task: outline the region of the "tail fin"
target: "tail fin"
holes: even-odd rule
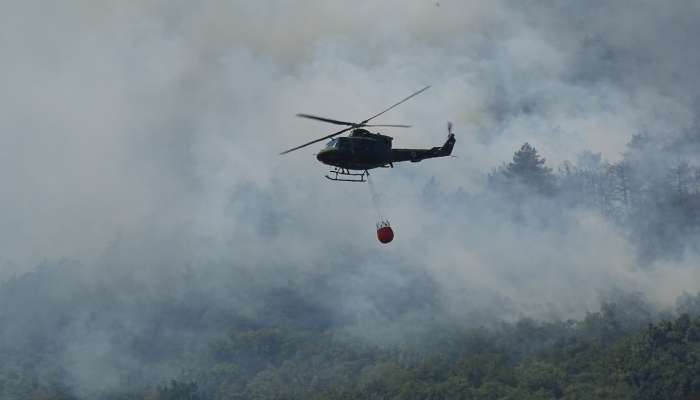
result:
[[[452,131],[452,123],[448,121],[447,126],[448,132],[448,136],[447,140],[444,145],[440,148],[440,151],[441,155],[446,156],[450,155],[453,149],[453,147],[456,141],[455,138],[454,134]]]

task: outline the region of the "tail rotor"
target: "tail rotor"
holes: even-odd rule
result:
[[[452,130],[453,125],[451,121],[448,121],[447,124],[448,135],[447,140],[445,143],[440,149],[441,156],[450,156],[455,142],[455,136]],[[451,157],[456,157],[455,155]]]

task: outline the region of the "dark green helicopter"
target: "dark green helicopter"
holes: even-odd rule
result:
[[[347,122],[305,114],[297,114],[297,116],[316,120],[338,125],[350,126],[339,131],[280,153],[285,154],[327,139],[331,139],[317,155],[319,162],[335,167],[330,173],[332,176],[325,175],[328,179],[337,181],[364,182],[369,174],[368,170],[380,167],[392,167],[395,162],[407,161],[416,162],[430,158],[450,156],[456,139],[451,129],[452,124],[448,122],[448,137],[443,146],[426,149],[392,149],[392,137],[371,132],[362,128],[369,127],[394,127],[407,128],[411,125],[404,125],[368,124],[369,121],[383,114],[404,102],[428,89],[430,85],[421,89],[379,113],[359,123]],[[349,137],[334,137],[351,130]]]

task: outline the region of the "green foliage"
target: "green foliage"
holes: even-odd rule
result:
[[[181,360],[185,369],[181,375],[165,385],[148,388],[129,387],[96,397],[108,400],[134,400],[313,399],[454,399],[477,400],[565,399],[570,400],[615,399],[690,399],[700,394],[700,319],[685,314],[673,319],[650,324],[652,317],[642,296],[633,295],[614,295],[614,301],[603,304],[599,312],[590,313],[581,321],[540,322],[528,319],[490,329],[437,329],[423,340],[431,345],[424,348],[378,348],[357,343],[329,332],[272,328],[234,328],[228,334],[210,342],[208,349],[196,357]],[[38,379],[38,370],[0,368],[0,399],[79,399],[69,389],[58,382],[65,381],[58,371],[42,371],[43,378]],[[693,305],[696,299],[687,295],[684,302]],[[17,362],[8,355],[4,365]]]
[[[686,313],[674,321],[665,321],[656,325],[651,325],[641,334],[632,339],[629,344],[630,355],[625,361],[624,368],[626,372],[626,379],[634,389],[634,399],[680,399],[700,396],[700,320],[696,319],[692,320]]]
[[[495,172],[491,176],[491,182],[497,186],[512,193],[514,196],[521,196],[531,194],[537,194],[551,196],[556,192],[556,184],[555,177],[551,169],[545,165],[545,159],[539,155],[535,147],[526,142],[514,155],[512,161]]]

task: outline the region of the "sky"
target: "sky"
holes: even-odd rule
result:
[[[639,269],[633,247],[617,227],[592,211],[579,210],[557,218],[549,226],[519,226],[506,214],[465,206],[463,200],[484,193],[485,174],[510,159],[524,141],[533,144],[553,168],[587,149],[613,162],[621,159],[631,136],[642,131],[669,138],[693,128],[697,120],[700,59],[694,43],[700,35],[700,5],[695,1],[450,1],[261,1],[126,1],[111,3],[76,0],[52,4],[36,1],[7,1],[0,4],[0,110],[0,182],[0,280],[26,272],[49,260],[73,260],[81,264],[90,280],[99,281],[113,272],[153,286],[186,269],[211,277],[212,291],[235,287],[303,287],[320,275],[328,286],[318,292],[338,295],[333,302],[339,313],[358,316],[358,329],[385,320],[384,302],[395,302],[422,279],[430,281],[453,318],[465,318],[497,308],[503,317],[579,317],[598,306],[602,293],[613,288],[644,292],[658,304],[669,305],[684,291],[698,292],[697,256],[692,254]],[[397,235],[388,247],[377,243],[374,228],[378,218],[367,185],[333,183],[322,178],[327,168],[314,159],[321,143],[280,157],[279,152],[332,132],[333,126],[294,117],[297,112],[355,121],[367,118],[427,84],[432,88],[374,121],[378,123],[411,124],[413,128],[380,131],[394,137],[394,147],[432,147],[445,142],[447,121],[453,121],[457,140],[453,158],[403,164],[371,173],[382,215],[390,219]],[[548,204],[530,204],[532,213],[547,213]]]

